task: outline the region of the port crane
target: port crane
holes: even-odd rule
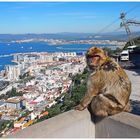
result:
[[[129,18],[127,21],[126,17],[126,13],[121,13],[120,16],[120,18],[122,21],[120,25],[120,27],[124,27],[126,31],[128,37],[128,41],[129,41],[131,46],[134,46],[135,44],[134,39],[133,41],[133,37],[130,30],[129,26],[135,26],[140,25],[140,21],[133,20],[129,20]]]

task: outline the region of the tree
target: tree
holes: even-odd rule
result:
[[[18,92],[17,93],[16,88],[12,87],[12,90],[7,92],[8,93],[0,95],[0,99],[5,99],[6,100],[11,97],[19,96],[23,96],[24,93],[22,92]]]
[[[64,98],[64,101],[62,106],[61,107],[61,111],[67,111],[71,109],[78,104],[79,104],[80,100],[82,99],[85,94],[87,89],[86,88],[87,77],[88,77],[89,73],[86,68],[82,74],[77,74],[74,78],[73,76],[74,81],[73,79],[74,84],[71,90],[71,92],[72,94],[67,93]],[[83,83],[82,81],[83,79]]]
[[[114,52],[115,54],[123,52],[122,51],[122,49],[118,47],[117,47],[115,51],[114,49]]]
[[[105,47],[105,48],[102,49],[105,50],[107,52],[108,56],[112,56],[112,55],[120,53],[120,52],[123,50],[118,47],[114,50],[113,50],[110,48]]]
[[[140,36],[138,37],[137,37],[133,39],[136,45],[140,45]],[[125,44],[124,49],[127,49],[128,46],[131,46],[129,41]]]
[[[46,70],[47,69],[41,69],[40,72],[44,74],[45,74]]]
[[[48,116],[49,118],[57,115],[61,113],[61,112],[60,108],[62,104],[57,104],[51,107],[52,108],[47,108],[45,109],[49,112]]]

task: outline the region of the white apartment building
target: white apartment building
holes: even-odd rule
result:
[[[7,65],[6,67],[6,71],[7,77],[9,81],[14,81],[18,80],[20,73],[20,67],[17,65]]]
[[[49,55],[40,55],[40,57],[39,61],[42,62],[53,62],[53,56]]]
[[[56,52],[58,53],[54,53],[53,55],[61,58],[62,57],[76,57],[76,55],[77,57],[76,52]]]
[[[13,98],[9,98],[11,99],[6,100],[5,104],[7,108],[20,109],[23,107],[23,101],[19,99]]]

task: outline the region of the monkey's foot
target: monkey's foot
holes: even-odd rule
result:
[[[84,107],[80,104],[78,105],[73,109],[81,111],[85,109],[87,107]]]
[[[132,108],[129,102],[124,109],[125,112],[131,112],[132,110]]]

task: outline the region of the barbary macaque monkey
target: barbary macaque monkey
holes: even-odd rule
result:
[[[110,58],[104,50],[100,48],[93,47],[88,50],[86,55],[87,63],[88,66],[91,72],[87,82],[87,92],[84,97],[81,101],[79,105],[74,108],[77,110],[83,110],[90,105],[91,111],[94,115],[103,117],[111,115],[125,111],[129,112],[131,107],[130,108],[129,97],[131,93],[131,83],[129,79],[124,70],[120,67],[118,63],[116,62],[111,58]]]

